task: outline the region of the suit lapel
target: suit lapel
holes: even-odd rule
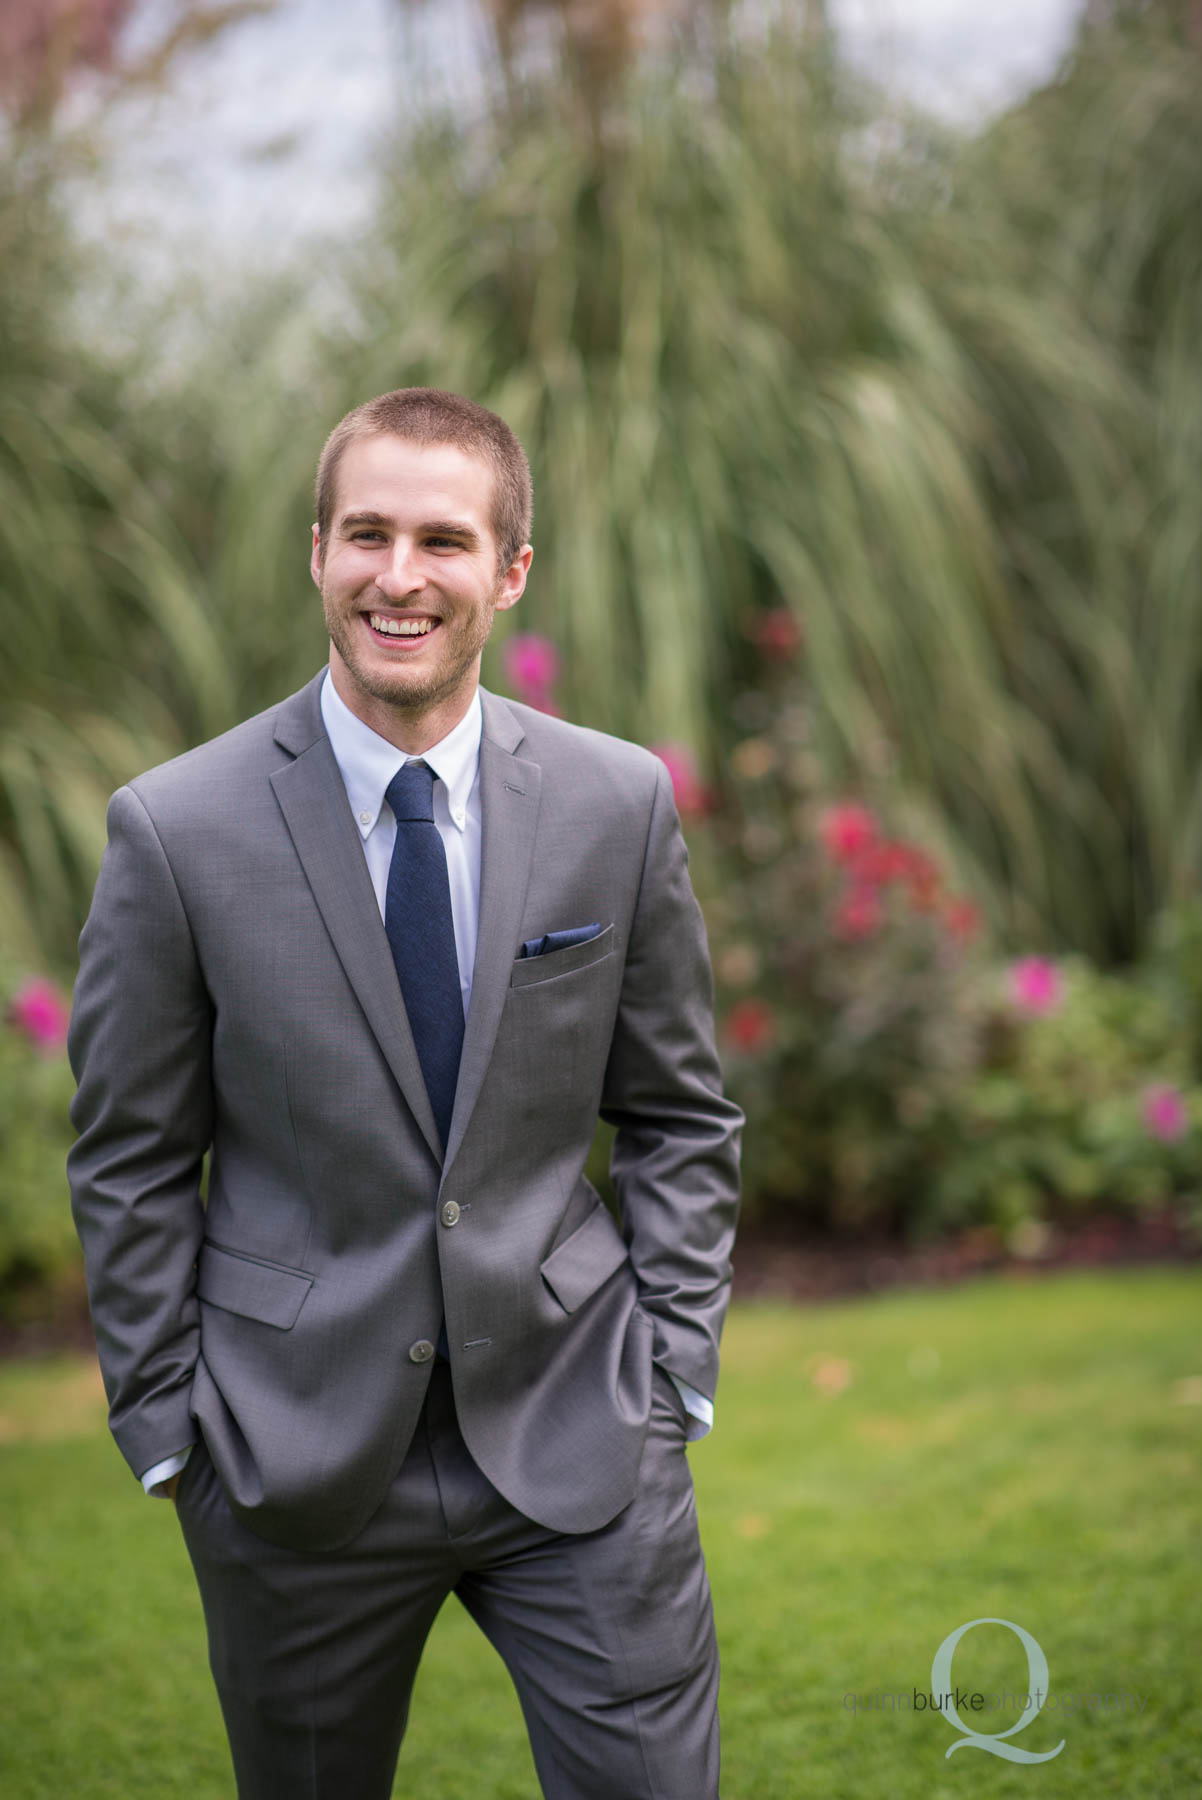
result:
[[[420,1129],[437,1161],[442,1161],[442,1148],[362,847],[350,813],[344,783],[320,718],[320,676],[279,708],[275,738],[296,759],[269,777],[320,913],[358,1001]],[[486,854],[488,839],[486,807],[484,835]]]
[[[538,764],[514,754],[525,735],[513,712],[500,699],[481,688],[483,719],[479,773],[482,825],[479,926],[470,1003],[443,1178],[464,1137],[490,1061],[519,944],[522,913],[532,865],[542,772]]]

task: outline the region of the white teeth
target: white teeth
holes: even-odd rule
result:
[[[425,619],[421,620],[405,620],[387,619],[379,615],[369,615],[370,624],[377,631],[388,635],[407,636],[426,635],[437,621]]]

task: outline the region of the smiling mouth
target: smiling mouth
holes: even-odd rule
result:
[[[430,636],[440,626],[440,621],[430,616],[415,617],[400,619],[377,613],[369,613],[365,615],[372,636],[377,642],[386,644],[390,647],[415,647]]]

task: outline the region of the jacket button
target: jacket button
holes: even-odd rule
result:
[[[435,1355],[435,1347],[430,1341],[422,1339],[412,1344],[408,1352],[409,1359],[416,1364],[422,1364],[427,1362]]]
[[[452,1227],[457,1223],[460,1217],[460,1206],[451,1199],[442,1206],[440,1215],[442,1224],[446,1227]]]

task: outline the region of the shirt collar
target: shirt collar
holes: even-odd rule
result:
[[[446,787],[450,818],[459,830],[465,829],[468,799],[477,777],[482,729],[482,709],[478,687],[466,713],[451,731],[419,758],[410,758],[366,725],[345,704],[328,674],[322,684],[320,704],[323,722],[347,792],[356,823],[362,837],[367,838],[377,821],[388,785],[406,760],[423,760]]]

